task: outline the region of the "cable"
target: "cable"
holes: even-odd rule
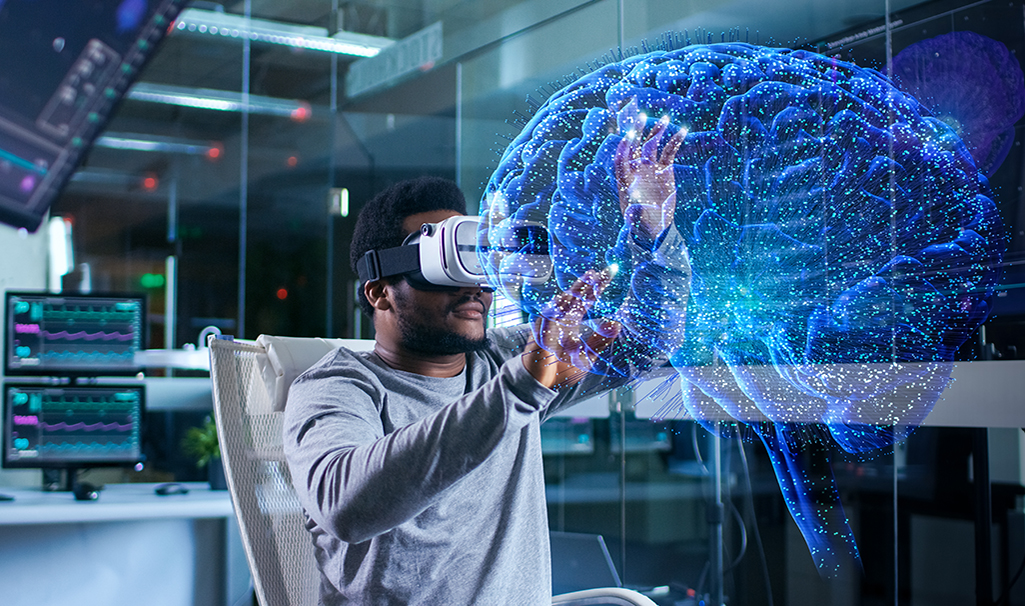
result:
[[[773,606],[773,602],[771,584],[766,555],[758,527],[753,501],[753,489],[750,477],[749,467],[745,449],[742,440],[738,438],[737,443],[744,473],[745,486],[748,496],[747,505],[749,514],[751,518],[751,524],[756,546],[761,556],[760,560],[762,565],[763,576],[766,587],[766,594],[768,602],[768,606]]]
[[[746,528],[739,510],[731,500],[730,505],[731,509],[737,521],[741,534],[741,545],[740,550],[737,556],[729,566],[723,571],[725,573],[732,571],[740,562],[746,553],[748,542],[748,537]]]
[[[1025,555],[1023,555],[1022,563],[1019,566],[1016,572],[1002,591],[1001,596],[994,601],[994,606],[998,606],[1006,599],[1010,604],[1010,593],[1013,587],[1020,578],[1025,568]],[[1025,427],[1020,429],[1025,433]]]
[[[698,439],[698,429],[699,425],[695,420],[690,427],[692,427],[691,434],[692,445],[694,450],[696,462],[701,466],[702,472],[706,475],[708,475],[708,470],[705,464],[702,456]]]
[[[711,565],[711,560],[706,561],[701,573],[699,576],[698,582],[696,585],[696,595],[700,596],[703,595],[704,585],[705,580],[708,572]]]
[[[1006,599],[1010,604],[1010,592],[1025,570],[1025,556],[1023,556],[1022,562],[1014,576],[1008,583],[1003,591],[1001,596],[994,602],[994,606],[998,606]]]

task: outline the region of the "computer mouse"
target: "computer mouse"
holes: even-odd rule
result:
[[[174,482],[170,482],[157,485],[154,490],[156,494],[161,496],[178,495],[183,495],[189,492],[187,487],[180,483]]]
[[[75,500],[82,501],[93,501],[98,499],[100,488],[88,482],[74,484],[73,491]]]

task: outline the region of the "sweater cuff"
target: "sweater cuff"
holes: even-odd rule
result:
[[[506,360],[501,369],[502,381],[508,388],[510,393],[523,403],[532,413],[547,407],[558,395],[558,392],[543,385],[539,382],[528,372],[518,355]]]

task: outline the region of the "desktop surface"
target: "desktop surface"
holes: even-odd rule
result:
[[[41,604],[74,604],[78,606],[135,606],[145,594],[147,606],[220,606],[250,602],[248,566],[227,491],[212,491],[206,482],[188,482],[188,494],[160,496],[155,493],[156,483],[107,484],[96,501],[76,501],[72,492],[45,492],[38,488],[0,487],[0,492],[15,496],[15,501],[0,502],[0,577],[4,578],[3,606],[35,606]],[[39,570],[60,570],[40,582]]]
[[[184,482],[188,494],[159,495],[155,493],[156,483],[107,484],[96,501],[76,501],[74,495],[68,491],[48,492],[39,489],[6,487],[0,488],[0,492],[13,497],[11,501],[0,501],[0,525],[41,524],[181,518],[225,518],[233,515],[229,492],[221,490],[211,490],[206,482]]]

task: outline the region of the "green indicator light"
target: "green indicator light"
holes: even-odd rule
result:
[[[104,91],[104,95],[109,98],[114,98],[116,97],[116,93],[113,88],[107,87]]]
[[[90,112],[87,117],[88,121],[94,123],[99,121],[99,115],[94,112]]]
[[[74,147],[81,147],[83,143],[82,139],[81,138],[76,136],[75,138],[74,136],[71,142]]]
[[[146,273],[142,275],[140,279],[140,283],[143,288],[159,288],[165,285],[165,277],[161,274]]]

